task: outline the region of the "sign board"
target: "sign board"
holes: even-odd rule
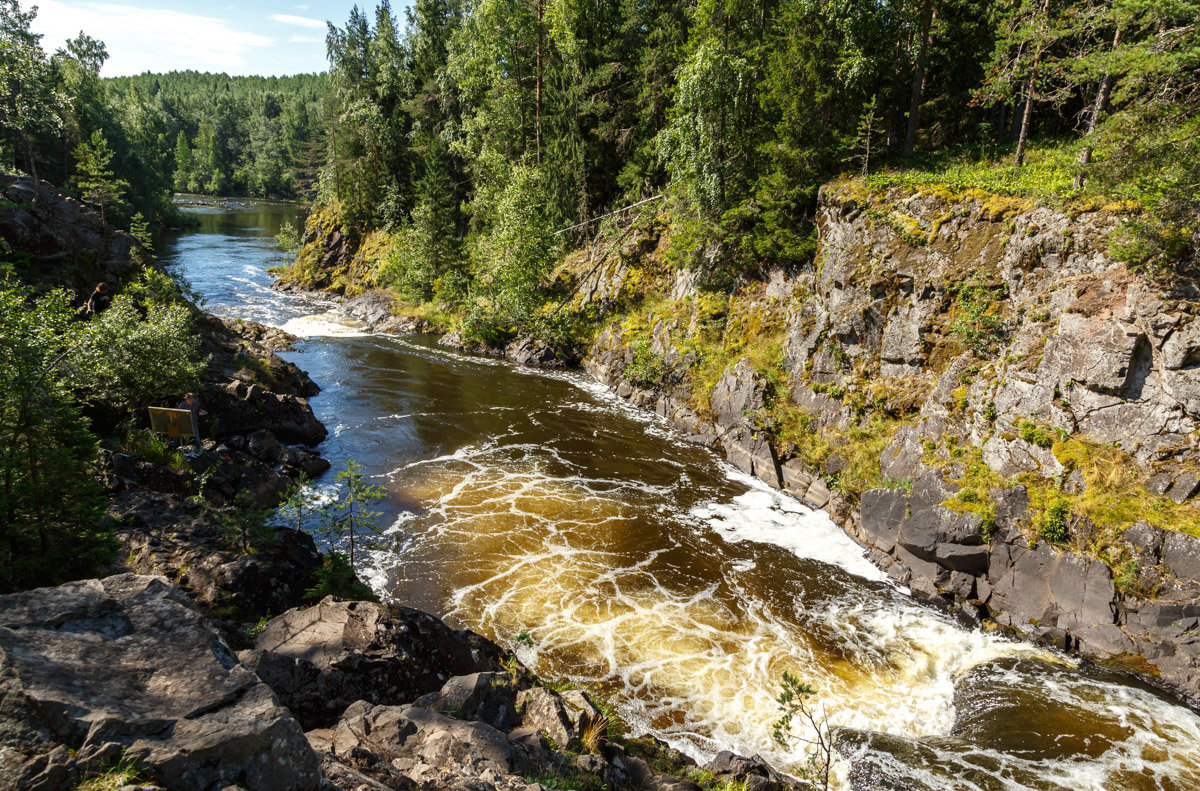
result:
[[[165,434],[170,438],[191,438],[195,436],[193,430],[191,410],[154,407],[150,407],[149,410],[152,430],[160,434]]]

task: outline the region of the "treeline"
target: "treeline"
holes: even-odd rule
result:
[[[294,197],[311,190],[317,169],[323,162],[325,76],[312,74],[281,78],[235,77],[188,72],[109,79],[99,77],[108,55],[105,44],[83,33],[51,54],[31,28],[37,7],[23,10],[18,0],[0,0],[0,169],[19,170],[47,180],[97,206],[112,224],[129,229],[139,215],[144,222],[171,222],[178,218],[169,198],[173,189],[213,194]]]
[[[147,221],[170,219],[176,215],[170,201],[172,165],[166,145],[168,131],[164,123],[165,114],[160,99],[146,95],[131,96],[127,102],[115,102],[98,74],[107,58],[105,44],[82,33],[49,56],[41,46],[41,37],[30,29],[37,9],[23,10],[17,0],[0,0],[0,169],[25,172],[81,194],[95,188],[107,220],[126,229],[138,214]]]
[[[219,195],[244,195],[260,197],[293,197],[306,194],[313,187],[317,171],[324,160],[324,128],[323,104],[326,76],[309,74],[286,77],[242,77],[186,71],[103,80],[117,106],[137,106],[143,97],[151,97],[162,118],[168,150],[159,152],[173,163],[174,190]]]
[[[397,242],[378,278],[419,300],[433,297],[463,305],[480,333],[535,322],[544,297],[537,291],[564,238],[555,231],[663,191],[671,196],[680,263],[700,265],[719,282],[768,263],[797,263],[811,258],[817,187],[838,173],[925,165],[947,155],[1021,168],[1035,145],[1052,152],[1075,184],[1057,197],[1091,191],[1140,200],[1147,212],[1123,248],[1133,264],[1175,266],[1196,261],[1200,122],[1200,0],[899,0],[416,0],[402,30],[386,1],[371,15],[357,8],[329,34],[330,92],[326,108],[328,157],[318,194],[351,228],[391,228]]]

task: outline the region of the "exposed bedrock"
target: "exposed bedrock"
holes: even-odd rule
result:
[[[320,787],[320,768],[298,722],[256,675],[239,662],[217,632],[185,597],[159,577],[123,575],[0,596],[0,789],[68,789],[81,778],[124,757],[146,767],[164,787],[179,791],[201,791],[235,785],[267,791],[305,791]]]
[[[803,271],[772,271],[759,283],[744,285],[742,315],[766,327],[774,316],[784,335],[782,371],[792,407],[807,415],[813,430],[835,429],[844,437],[882,415],[897,423],[879,456],[879,488],[854,493],[833,486],[845,462],[835,448],[820,470],[804,465],[794,447],[778,441],[764,415],[781,389],[746,358],[726,368],[704,405],[695,403],[687,375],[704,298],[693,271],[679,271],[667,285],[674,307],[644,318],[642,327],[614,323],[600,334],[583,365],[633,404],[656,411],[694,442],[712,447],[743,471],[828,511],[892,577],[972,620],[989,619],[1022,634],[1139,671],[1194,701],[1200,701],[1200,540],[1178,530],[1200,527],[1200,291],[1190,282],[1162,285],[1130,272],[1108,256],[1108,234],[1122,219],[1112,211],[1085,206],[1068,212],[976,192],[956,194],[946,190],[870,192],[857,182],[827,185],[820,196],[817,263]],[[1142,514],[1111,507],[1099,526],[1083,512],[1084,493],[1104,494],[1095,459],[1106,459],[1146,504]],[[1049,544],[1043,535],[1051,502],[1061,499],[1071,508],[1058,512],[1065,536]],[[625,373],[644,362],[648,348],[667,373],[652,383]],[[1171,531],[1154,525],[1171,506]]]

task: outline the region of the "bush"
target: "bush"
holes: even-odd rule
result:
[[[1050,431],[1044,428],[1040,427],[1028,420],[1023,420],[1018,423],[1018,429],[1020,438],[1039,447],[1047,449],[1051,448],[1054,442],[1054,438]]]
[[[651,389],[663,386],[672,372],[671,366],[667,364],[663,355],[653,350],[648,339],[638,339],[632,345],[631,349],[634,360],[626,366],[623,373],[625,380],[639,388]]]
[[[378,598],[370,588],[358,579],[346,555],[330,549],[325,555],[323,566],[315,572],[319,581],[317,585],[304,591],[306,600],[316,602],[330,595],[346,600],[363,601],[378,601]]]
[[[68,355],[71,378],[79,398],[90,405],[126,416],[155,404],[174,403],[183,393],[197,388],[208,359],[201,354],[200,343],[190,309],[182,304],[151,303],[143,314],[130,294],[120,294],[109,309],[81,327],[76,345]]]
[[[1068,538],[1068,522],[1070,515],[1070,502],[1062,496],[1051,499],[1046,505],[1044,510],[1034,518],[1034,529],[1037,534],[1047,541],[1057,544],[1065,544]]]

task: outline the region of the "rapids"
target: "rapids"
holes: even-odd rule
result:
[[[551,374],[446,351],[427,338],[382,336],[338,313],[331,301],[274,292],[266,269],[285,262],[272,237],[298,210],[287,204],[227,202],[186,208],[202,222],[199,231],[168,239],[164,261],[206,297],[208,310],[279,326],[303,338],[288,356],[325,388],[311,403],[332,433],[320,450],[335,464],[321,486],[351,457],[387,492],[381,523],[385,531],[360,572],[384,596],[434,613],[513,648],[524,662],[544,677],[568,679],[612,695],[632,732],[647,730],[703,761],[722,749],[761,756],[795,772],[804,765],[806,744],[779,747],[770,736],[784,670],[815,686],[819,710],[840,733],[836,785],[856,789],[1200,789],[1200,716],[1151,690],[1033,646],[961,626],[889,582],[830,519],[736,471],[706,450],[684,443],[654,416],[634,410],[581,374]]]

